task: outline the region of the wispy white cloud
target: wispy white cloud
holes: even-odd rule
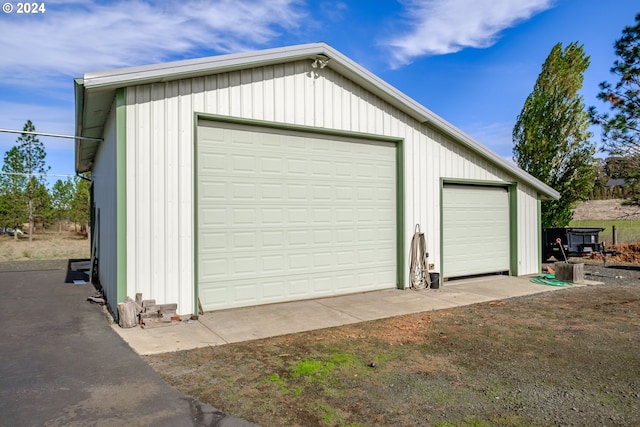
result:
[[[512,132],[515,122],[473,122],[469,123],[462,123],[461,128],[473,138],[485,146],[489,146],[498,154],[502,157],[510,160],[512,157],[513,142],[512,137]]]
[[[23,15],[0,13],[0,128],[20,130],[28,118],[32,120],[39,131],[69,135],[74,133],[73,88],[72,77],[80,77],[86,72],[186,58],[262,48],[282,36],[296,32],[304,15],[305,2],[299,0],[47,0],[45,13],[38,15]],[[48,161],[55,173],[73,173],[73,140],[47,137],[40,137],[47,147]],[[0,163],[4,152],[13,146],[18,135],[10,133],[0,133]]]
[[[406,33],[388,40],[385,44],[392,48],[393,66],[397,67],[409,63],[415,58],[420,56],[439,55],[457,52],[467,47],[484,48],[493,45],[499,37],[501,31],[529,18],[553,5],[553,0],[404,0],[410,30]]]
[[[34,124],[37,130],[42,132],[67,135],[73,135],[74,130],[73,125],[73,105],[47,105],[28,103],[23,103],[19,101],[0,101],[0,109],[2,116],[0,128],[12,130],[22,130],[27,120],[31,120]],[[19,135],[11,133],[0,133],[0,155],[13,146],[16,139]],[[53,139],[51,144],[54,149],[60,147],[72,147],[72,140],[58,139]]]
[[[5,15],[0,23],[2,27],[0,73],[4,84],[8,83],[33,85],[36,77],[40,80],[62,76],[79,76],[84,72],[157,62],[178,56],[187,58],[190,53],[206,51],[212,54],[246,50],[259,47],[278,37],[281,32],[294,31],[303,15],[300,0],[219,0],[215,1],[197,0],[171,0],[151,2],[147,0],[102,2],[95,1],[48,1],[46,13],[36,18],[13,15]]]
[[[319,9],[321,16],[326,18],[333,22],[341,22],[344,18],[345,14],[349,9],[348,4],[342,1],[324,1],[319,4]]]

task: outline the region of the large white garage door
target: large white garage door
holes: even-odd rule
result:
[[[207,121],[199,123],[197,147],[197,275],[199,296],[206,311],[317,297],[396,287],[396,146],[392,143],[357,140],[338,137]]]
[[[510,264],[510,253],[509,194],[507,188],[501,187],[445,184],[443,191],[443,273],[445,277],[454,277],[508,271]]]

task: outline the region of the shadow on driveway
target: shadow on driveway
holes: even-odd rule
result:
[[[179,426],[253,426],[247,422],[220,412],[187,396],[165,383],[109,326],[100,306],[89,303],[86,298],[96,293],[91,284],[65,284],[67,262],[32,261],[0,266],[0,426]]]

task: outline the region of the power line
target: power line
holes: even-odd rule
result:
[[[28,131],[24,131],[5,129],[0,129],[0,132],[10,133],[23,134],[36,135],[52,137],[72,139],[76,139],[87,140],[92,141],[101,142],[104,140],[101,138],[96,138],[77,136],[69,135],[57,134],[38,132]]]
[[[4,172],[0,171],[1,176],[2,175],[7,175],[28,176],[33,176],[54,177],[73,177],[77,175],[71,174],[57,174],[37,173],[33,173],[29,174],[29,173],[8,172]]]

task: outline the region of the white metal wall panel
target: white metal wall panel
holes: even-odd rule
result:
[[[179,312],[186,313],[194,312],[193,277],[194,252],[192,243],[193,225],[193,143],[194,113],[206,113],[340,130],[349,132],[374,133],[404,140],[405,247],[409,244],[415,224],[419,223],[427,235],[431,262],[440,265],[439,242],[440,180],[444,178],[510,182],[513,178],[459,146],[449,138],[414,120],[329,68],[315,69],[310,67],[311,61],[301,61],[198,78],[127,88],[127,164],[128,236],[128,293],[133,296],[136,291],[162,302],[179,302]],[[519,242],[529,240],[537,232],[535,195],[523,190],[518,192]],[[538,273],[537,256],[523,243],[518,245],[518,258],[529,256],[519,274]],[[163,244],[136,244],[143,237]],[[161,214],[152,212],[161,209]]]
[[[539,253],[541,249],[539,245],[540,241],[540,233],[536,225],[538,222],[538,203],[536,190],[518,185],[517,196],[517,204],[518,256],[518,275],[539,273],[540,266]]]
[[[395,144],[341,138],[213,122],[203,122],[198,128],[198,273],[199,295],[206,310],[212,310],[373,290],[393,288],[396,284],[396,171]]]
[[[502,187],[488,187],[468,185],[445,185],[443,189],[443,212],[442,216],[443,240],[443,277],[457,277],[506,271],[510,271],[510,241],[509,196],[507,189]]]
[[[92,172],[92,177],[94,189],[94,201],[95,207],[99,212],[99,219],[98,230],[91,231],[98,236],[98,246],[99,266],[98,273],[100,282],[112,313],[117,313],[117,264],[117,235],[116,208],[118,202],[116,188],[116,132],[115,105],[112,108],[105,125],[104,140],[100,145],[97,151]]]

